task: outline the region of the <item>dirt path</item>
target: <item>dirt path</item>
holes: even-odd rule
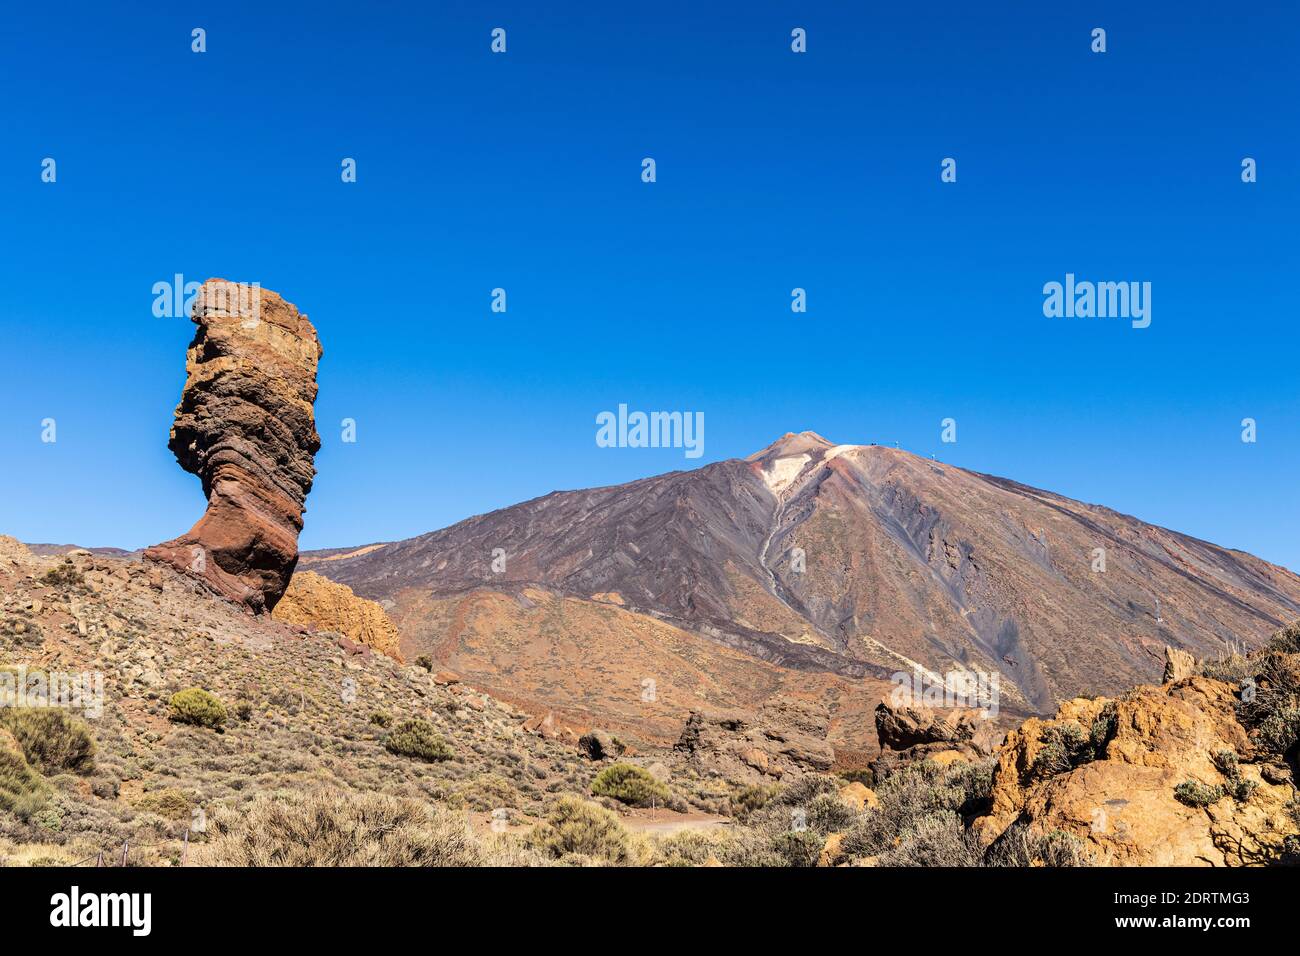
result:
[[[725,817],[697,812],[680,813],[662,811],[644,811],[623,819],[624,826],[630,831],[653,836],[668,836],[685,831],[709,831],[730,825],[730,820]]]

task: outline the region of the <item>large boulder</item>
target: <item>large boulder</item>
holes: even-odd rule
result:
[[[829,728],[829,712],[819,702],[801,698],[782,696],[772,699],[757,715],[734,711],[695,711],[690,714],[675,749],[684,754],[702,771],[717,773],[732,779],[778,778],[810,772],[826,772],[834,764],[835,754],[825,739]]]
[[[615,758],[622,755],[627,749],[625,744],[618,738],[601,729],[593,729],[579,738],[578,743],[579,750],[591,760],[596,761]]]
[[[1002,737],[995,724],[984,712],[975,709],[935,708],[893,699],[880,702],[876,709],[875,719],[881,754],[869,765],[879,779],[884,779],[900,767],[921,760],[932,760],[946,766],[956,761],[975,762],[984,759],[994,752]]]
[[[1195,657],[1188,652],[1166,645],[1164,651],[1165,662],[1162,677],[1162,684],[1174,683],[1185,679],[1191,676],[1196,672],[1197,664]]]
[[[208,502],[207,510],[187,534],[144,551],[147,559],[171,566],[254,612],[271,611],[287,588],[298,558],[297,543],[306,499],[314,478],[314,455],[321,445],[314,423],[317,365],[322,352],[315,328],[297,308],[270,290],[213,279],[202,284],[190,316],[198,328],[187,354],[187,379],[175,415],[169,446],[184,469],[199,476]]]

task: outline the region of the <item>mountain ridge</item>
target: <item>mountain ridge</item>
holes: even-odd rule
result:
[[[301,566],[352,587],[358,595],[382,602],[399,623],[406,655],[450,647],[446,634],[409,609],[485,591],[518,597],[528,587],[587,602],[612,594],[625,612],[642,614],[777,666],[875,683],[912,670],[938,681],[954,669],[999,675],[1008,706],[1042,714],[1075,693],[1128,686],[1157,674],[1165,643],[1205,657],[1242,640],[1253,647],[1300,612],[1300,578],[1283,567],[1100,506],[881,445],[836,445],[814,432],[787,433],[753,455],[598,488],[557,491],[402,541],[303,553]]]

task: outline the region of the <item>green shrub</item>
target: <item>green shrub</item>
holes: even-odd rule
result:
[[[576,854],[609,864],[622,865],[634,862],[635,853],[632,839],[615,814],[596,804],[567,794],[554,805],[543,822],[533,829],[528,838],[529,844],[549,856],[557,859]]]
[[[452,750],[428,721],[418,718],[403,721],[393,728],[385,738],[384,743],[385,748],[395,755],[407,756],[430,762],[450,759],[453,755]]]
[[[655,839],[653,846],[654,852],[653,865],[673,867],[702,866],[712,859],[722,862],[724,858],[731,856],[733,845],[732,834],[714,830],[683,830]]]
[[[1295,746],[1300,735],[1300,708],[1283,706],[1268,714],[1255,726],[1255,737],[1257,745],[1267,752],[1278,755],[1285,755]]]
[[[960,789],[962,796],[961,802],[955,809],[964,818],[986,814],[991,808],[993,773],[997,760],[992,758],[974,763],[955,763],[944,771],[944,781],[946,786]]]
[[[776,835],[771,841],[771,849],[788,867],[816,867],[819,861],[824,842],[822,837],[812,830],[790,831]]]
[[[753,813],[763,808],[776,794],[777,788],[773,786],[755,785],[743,785],[730,795],[729,799],[731,815],[739,820],[743,820]]]
[[[1108,705],[1094,721],[1087,734],[1078,724],[1068,722],[1051,725],[1044,729],[1040,738],[1042,745],[1028,773],[1028,780],[1043,780],[1067,772],[1104,754],[1105,748],[1117,729],[1117,717],[1113,706]]]
[[[966,801],[966,791],[960,786],[948,784],[947,777],[936,764],[927,761],[902,767],[883,781],[876,789],[878,806],[861,814],[845,834],[841,846],[842,852],[852,858],[879,856],[928,817],[945,812],[956,812]]]
[[[821,794],[810,801],[807,807],[806,823],[811,830],[823,837],[845,830],[857,821],[858,813],[835,794]]]
[[[1221,773],[1230,778],[1239,776],[1239,758],[1235,751],[1229,750],[1216,751],[1212,756],[1212,762]]]
[[[1089,743],[1092,751],[1090,759],[1100,759],[1104,757],[1108,744],[1116,735],[1118,728],[1118,717],[1116,705],[1112,702],[1104,705],[1102,710],[1092,723],[1089,736]]]
[[[1208,786],[1195,781],[1186,781],[1175,788],[1174,794],[1176,799],[1187,806],[1202,808],[1213,804],[1223,797],[1226,792],[1224,787],[1220,785]]]
[[[1244,779],[1238,776],[1230,780],[1225,791],[1237,802],[1248,802],[1258,787],[1258,782]]]
[[[517,789],[504,777],[496,773],[476,773],[466,786],[459,791],[464,802],[475,809],[491,811],[502,809],[518,809],[520,795]]]
[[[84,584],[84,577],[81,572],[77,570],[69,558],[63,562],[45,573],[40,580],[49,585],[58,587]]]
[[[49,787],[40,775],[32,769],[21,749],[7,744],[4,738],[0,736],[0,811],[13,812],[19,819],[27,820],[44,806],[49,796]]]
[[[169,787],[147,793],[140,797],[135,804],[136,808],[144,811],[151,812],[168,819],[175,820],[180,820],[189,818],[191,810],[190,802],[183,792],[176,788]]]
[[[390,726],[392,722],[391,716],[384,712],[373,712],[369,720],[371,724],[382,728],[386,728]]]
[[[806,774],[792,783],[781,788],[774,797],[772,804],[787,806],[806,806],[818,796],[826,794],[837,795],[843,784],[835,776],[820,774]]]
[[[205,727],[220,730],[227,717],[226,709],[217,697],[205,690],[198,687],[192,687],[175,693],[170,699],[170,718],[175,722]]]
[[[1252,740],[1261,751],[1278,756],[1288,756],[1300,742],[1300,685],[1293,657],[1274,651],[1256,660],[1255,673],[1243,683],[1237,710],[1239,721],[1251,732]],[[1273,639],[1280,646],[1289,646],[1294,629],[1300,630],[1299,622]]]
[[[671,792],[642,767],[624,763],[617,763],[602,770],[591,783],[591,790],[594,795],[608,797],[633,806],[663,805],[671,799]]]
[[[1292,654],[1300,653],[1300,621],[1296,621],[1277,631],[1272,637],[1265,648],[1270,651]]]
[[[95,746],[86,723],[57,708],[0,708],[0,729],[8,730],[18,742],[27,761],[46,774],[69,772],[86,773],[93,770]]]
[[[1202,675],[1223,682],[1240,686],[1246,679],[1254,676],[1256,669],[1255,662],[1249,658],[1234,652],[1215,659],[1204,661],[1200,669]]]

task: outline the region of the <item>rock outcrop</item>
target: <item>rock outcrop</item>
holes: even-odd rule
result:
[[[1168,684],[1183,680],[1195,673],[1197,664],[1195,657],[1185,651],[1166,645],[1164,651],[1165,661],[1162,676],[1162,683]]]
[[[1078,698],[1064,703],[1052,720],[1031,719],[1009,734],[994,774],[991,813],[974,821],[973,830],[989,844],[1018,822],[1043,835],[1062,830],[1082,841],[1095,862],[1103,865],[1232,866],[1277,863],[1293,854],[1300,825],[1289,768],[1258,746],[1238,716],[1239,690],[1231,683],[1194,675],[1173,684],[1139,687],[1117,700]]]
[[[378,603],[356,596],[348,586],[335,583],[313,572],[301,571],[294,574],[286,591],[271,615],[276,619],[317,629],[337,632],[356,642],[401,662],[398,630]]]
[[[824,705],[814,701],[786,696],[775,697],[757,716],[741,712],[692,712],[675,748],[706,772],[717,772],[733,779],[764,777],[778,779],[790,774],[828,771],[834,763],[834,751],[826,741],[830,716]]]
[[[272,609],[288,586],[298,557],[297,544],[306,497],[314,480],[314,455],[321,445],[314,421],[317,364],[322,352],[315,328],[294,306],[270,290],[213,279],[204,283],[195,301],[191,320],[199,327],[187,354],[187,378],[168,444],[183,468],[199,476],[209,503],[206,512],[186,535],[147,549],[144,556],[198,579],[220,594],[257,613]]]
[[[927,759],[946,765],[957,760],[976,762],[990,755],[1001,741],[1002,737],[995,724],[978,710],[951,708],[939,709],[920,705],[883,701],[876,707],[875,720],[881,754],[869,766],[882,779],[901,765]]]
[[[605,731],[598,729],[593,729],[579,738],[578,745],[580,751],[591,760],[596,761],[608,759],[614,759],[622,755],[627,749],[626,745],[617,737]]]

